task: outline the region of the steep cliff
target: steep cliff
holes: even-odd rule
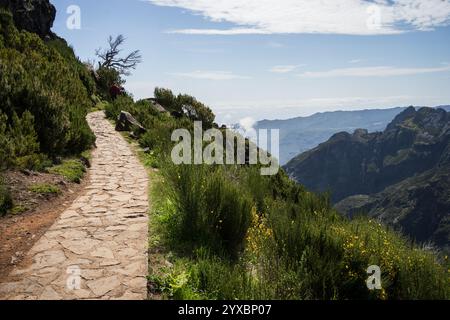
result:
[[[350,217],[360,214],[365,214],[395,228],[419,243],[431,243],[450,253],[450,165],[446,165],[437,167],[387,188],[381,192],[373,195],[358,195],[349,197],[341,201],[335,206],[338,211]]]
[[[295,179],[307,187],[316,191],[330,191],[338,211],[350,217],[361,214],[368,215],[396,228],[420,243],[431,242],[440,248],[448,251],[450,247],[450,114],[442,109],[423,108],[417,111],[413,108],[409,108],[400,114],[391,122],[383,133],[368,134],[366,130],[356,130],[354,134],[342,133],[337,134],[328,141],[317,148],[301,155],[289,163],[286,167],[287,172]]]
[[[54,38],[55,36],[51,30],[56,14],[56,8],[47,0],[0,0],[0,7],[8,9],[13,15],[15,24],[19,28],[37,34],[42,38]]]
[[[442,109],[422,108],[417,111],[411,107],[400,114],[390,123],[384,132],[368,134],[366,130],[356,130],[354,134],[344,133],[338,133],[329,140],[318,147],[295,158],[284,167],[290,176],[310,189],[321,192],[331,191],[333,202],[337,202],[349,196],[357,194],[373,194],[414,175],[422,173],[435,167],[443,158],[449,142],[450,117],[448,113]]]

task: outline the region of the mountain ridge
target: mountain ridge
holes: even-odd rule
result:
[[[360,214],[366,214],[404,231],[409,236],[419,242],[431,241],[441,248],[449,248],[450,222],[450,196],[448,192],[450,185],[450,113],[440,108],[421,108],[417,110],[413,107],[409,107],[394,118],[383,132],[370,133],[363,129],[358,129],[352,134],[341,132],[334,135],[327,141],[291,160],[284,168],[292,178],[312,191],[321,192],[332,191],[331,197],[337,208],[341,213],[350,217]]]
[[[392,120],[396,116],[408,107],[396,107],[392,108],[384,108],[368,109],[348,111],[341,110],[318,113],[305,117],[297,117],[289,119],[263,120],[256,123],[254,129],[280,129],[280,163],[284,165],[301,153],[316,147],[321,143],[325,142],[336,133],[345,131],[351,133],[360,128],[364,128],[371,132],[383,131]],[[233,128],[241,132],[241,126],[236,124]],[[443,107],[450,111],[450,106],[443,106]],[[415,108],[421,108],[416,106]]]

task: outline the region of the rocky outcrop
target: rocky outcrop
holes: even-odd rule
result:
[[[349,134],[345,132],[334,135],[330,140],[307,152],[295,158],[286,165],[285,169],[292,178],[314,191],[318,192],[331,191],[333,201],[337,202],[349,196],[360,194],[371,194],[380,192],[388,187],[414,175],[422,173],[433,168],[445,159],[445,151],[448,147],[450,134],[450,115],[442,109],[422,108],[417,111],[413,108],[408,108],[394,119],[384,132],[370,133],[364,130],[356,130],[354,134]]]
[[[5,8],[13,14],[15,24],[19,29],[23,29],[30,32],[38,34],[42,38],[54,38],[55,36],[51,30],[56,14],[56,8],[47,0],[0,0],[0,7]]]
[[[333,135],[339,132],[345,132],[352,133],[355,129],[362,128],[366,129],[370,132],[375,132],[384,130],[391,120],[407,108],[401,107],[388,109],[378,110],[377,109],[349,111],[338,111],[319,113],[306,117],[300,117],[284,120],[265,120],[257,122],[254,126],[254,129],[275,129],[279,130],[280,137],[279,160],[282,165],[286,164],[295,157],[300,154],[314,148],[330,139]],[[232,129],[242,132],[245,135],[244,129],[240,124],[232,125]]]
[[[118,121],[116,127],[116,131],[133,131],[139,134],[142,134],[146,132],[146,130],[130,113],[123,111],[122,111],[118,117]]]

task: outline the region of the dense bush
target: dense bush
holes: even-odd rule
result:
[[[61,38],[57,38],[46,42],[47,46],[56,50],[77,72],[79,77],[87,91],[88,95],[91,96],[95,94],[97,90],[96,83],[92,75],[93,71],[93,67],[81,62],[75,55],[73,48],[67,44],[65,40]]]
[[[120,96],[116,99],[110,103],[107,104],[105,108],[105,113],[108,118],[115,120],[117,120],[119,115],[121,111],[125,111],[130,112],[132,107],[133,107],[134,102],[132,98],[126,95],[122,96]]]
[[[12,199],[9,191],[3,180],[2,176],[0,176],[0,216],[5,215],[8,210],[12,208],[13,202],[12,204]]]
[[[157,102],[165,108],[170,111],[173,111],[182,112],[182,109],[177,105],[176,101],[176,97],[170,89],[162,88],[158,88],[157,86],[154,91],[154,96]]]
[[[253,203],[251,196],[242,191],[237,184],[228,177],[226,172],[219,168],[209,168],[202,166],[183,165],[176,167],[170,167],[169,171],[165,165],[163,169],[172,190],[171,199],[177,206],[176,214],[180,214],[178,222],[171,226],[179,238],[193,245],[193,247],[206,246],[218,254],[225,253],[227,257],[235,259],[244,247],[245,240],[251,221],[251,214]]]
[[[165,194],[171,206],[157,206],[156,213],[160,216],[162,227],[172,241],[191,244],[191,250],[207,249],[208,255],[190,257],[187,268],[188,281],[178,292],[188,297],[197,294],[204,298],[225,299],[436,299],[449,298],[449,286],[446,262],[438,259],[435,253],[419,249],[401,236],[368,219],[347,220],[332,209],[326,196],[318,196],[305,191],[301,194],[297,204],[290,200],[265,198],[264,211],[251,210],[252,218],[247,228],[242,230],[238,220],[232,221],[236,239],[240,239],[241,231],[247,235],[242,243],[246,251],[238,244],[233,251],[240,259],[230,259],[213,248],[212,244],[224,243],[220,229],[215,236],[205,233],[209,226],[214,226],[215,217],[201,208],[202,198],[208,199],[207,209],[216,208],[217,198],[228,198],[222,195],[210,196],[223,191],[218,186],[217,175],[221,175],[224,180],[229,182],[230,177],[220,169],[215,173],[201,174],[194,165],[181,170],[190,172],[191,178],[187,179],[180,175],[177,194],[179,198],[170,196],[170,191]],[[383,290],[369,291],[366,285],[367,269],[371,265],[380,265],[382,272]],[[236,186],[236,192],[230,194],[234,199],[227,214],[240,211],[234,203],[245,197],[249,189]],[[235,172],[234,178],[243,186],[248,173]],[[164,188],[160,183],[156,188]],[[168,180],[164,179],[166,189]],[[208,219],[203,220],[202,215]]]
[[[0,99],[1,103],[0,110],[6,117],[11,137],[20,140],[20,144],[11,155],[9,159],[3,159],[4,163],[15,164],[19,161],[25,162],[25,166],[40,161],[34,155],[43,153],[51,158],[61,155],[76,154],[88,148],[94,142],[94,137],[87,124],[85,117],[87,112],[91,106],[90,95],[93,89],[92,82],[86,69],[75,57],[72,50],[61,40],[56,40],[48,44],[44,43],[37,35],[23,31],[19,31],[15,28],[11,14],[0,10]],[[22,123],[21,128],[15,127],[20,125],[19,118]]]
[[[174,95],[171,90],[167,89],[160,88],[156,88],[154,94],[156,101],[169,111],[173,111],[186,115],[190,120],[197,121],[202,121],[204,127],[207,129],[212,127],[215,119],[215,116],[211,109],[199,101],[195,98],[189,95],[184,94],[180,94],[177,96]]]
[[[34,118],[30,112],[26,111],[20,117],[14,112],[9,126],[8,124],[8,117],[0,112],[0,120],[3,124],[0,124],[0,171],[9,167],[15,167],[23,169],[41,170],[48,162],[47,157],[39,152],[40,148],[36,133],[34,129]]]
[[[5,115],[0,111],[0,172],[6,168],[9,164],[8,162],[11,161],[11,155],[10,157],[11,151],[10,149],[11,147],[9,138],[9,134],[7,132],[7,116]]]
[[[102,98],[110,102],[112,99],[110,92],[110,88],[115,84],[117,85],[121,85],[125,82],[121,78],[120,74],[116,69],[110,68],[101,67],[96,71],[97,75],[97,79],[96,83],[98,92]]]

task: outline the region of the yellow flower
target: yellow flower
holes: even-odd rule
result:
[[[387,300],[387,294],[385,290],[386,289],[382,289],[381,291],[380,298],[382,300]]]

